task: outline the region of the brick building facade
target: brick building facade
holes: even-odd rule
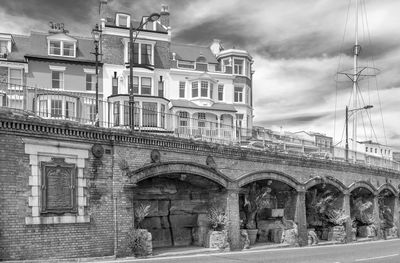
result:
[[[364,188],[376,199],[383,192],[389,193],[394,211],[394,221],[398,226],[398,172],[381,170],[326,160],[312,160],[284,155],[205,143],[165,136],[156,136],[144,133],[115,132],[59,122],[39,120],[4,112],[0,116],[1,169],[1,189],[0,196],[2,211],[0,226],[1,259],[28,259],[51,258],[117,256],[128,255],[126,237],[134,222],[133,204],[146,196],[157,203],[157,209],[152,212],[156,218],[166,217],[163,200],[170,200],[169,216],[171,221],[167,227],[150,215],[146,224],[154,236],[155,247],[170,244],[170,233],[180,238],[174,240],[172,245],[188,245],[195,231],[202,231],[198,220],[204,212],[199,205],[206,204],[205,200],[218,197],[230,220],[228,231],[231,249],[240,248],[239,233],[241,207],[240,199],[244,188],[254,182],[270,184],[273,189],[290,189],[290,200],[283,212],[298,225],[300,244],[307,245],[306,193],[317,186],[328,185],[336,189],[342,195],[343,209],[350,213],[350,198],[355,189]],[[52,184],[57,175],[71,170],[60,169],[69,165],[76,173],[66,173],[74,176],[75,182]],[[75,210],[69,207],[71,199],[60,199],[59,191],[70,191],[74,189]],[[180,185],[208,189],[207,197],[202,189],[186,197]],[[185,231],[174,225],[174,220],[188,220],[186,226],[194,231]],[[60,168],[48,174],[45,169],[46,165]],[[190,217],[184,215],[183,208],[190,209]],[[50,188],[59,185],[65,188]],[[47,179],[48,185],[42,186]],[[376,218],[380,212],[374,212]],[[166,233],[165,229],[173,230]]]

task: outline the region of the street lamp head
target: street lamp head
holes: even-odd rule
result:
[[[101,34],[101,31],[97,23],[94,28],[92,30],[92,34],[93,40],[97,43],[99,42]]]
[[[160,14],[156,13],[152,13],[147,19],[147,22],[153,22],[157,21],[160,17]]]
[[[365,108],[363,109],[368,109],[373,108],[373,105],[367,105],[363,107]]]

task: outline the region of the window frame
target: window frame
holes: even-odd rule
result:
[[[52,84],[52,89],[55,90],[64,90],[64,71],[58,70],[51,70],[52,72],[51,71],[52,80],[51,78]],[[58,88],[54,88],[54,83],[55,79],[52,77],[54,77],[53,73],[58,73],[59,75],[59,80],[58,78],[59,86]]]
[[[224,99],[224,86],[223,84],[219,84],[218,87],[218,93],[217,97],[218,101],[223,101]]]
[[[48,55],[51,56],[68,57],[76,58],[76,41],[59,40],[53,39],[48,39]],[[53,42],[59,42],[60,46],[59,48],[60,50],[60,54],[51,53],[52,48],[51,47],[51,43]],[[64,50],[64,43],[72,44],[73,55],[65,55]]]
[[[244,69],[245,71],[244,65],[245,59],[241,58],[234,58],[233,61],[233,74],[238,75],[244,75]],[[236,61],[241,61],[241,64],[236,64]]]
[[[134,65],[139,65],[154,66],[154,55],[156,42],[154,41],[136,40],[134,43],[134,48],[133,61]],[[126,64],[130,64],[130,43],[129,39],[125,39],[125,44],[124,51],[125,49],[124,55],[124,59]],[[150,61],[149,63],[144,63],[144,61],[142,61],[144,57],[144,55],[149,55],[147,52],[150,50]],[[146,49],[146,53],[142,54],[142,50],[143,46],[147,46],[148,44],[152,48],[148,49],[147,47]]]
[[[186,81],[179,81],[179,98],[185,98],[186,88]]]
[[[117,13],[116,16],[115,21],[116,26],[120,27],[129,28],[130,26],[130,16],[129,14],[121,13]],[[126,25],[121,25],[120,22],[120,17],[124,17],[128,20],[126,20]]]
[[[234,88],[234,103],[244,103],[244,95],[245,97],[244,90],[244,86],[235,85]],[[239,89],[240,87],[241,91],[236,91],[237,87]],[[240,97],[240,101],[239,99]]]

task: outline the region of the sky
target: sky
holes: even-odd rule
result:
[[[352,51],[355,35],[355,0],[334,1],[330,0],[245,0],[109,0],[108,4],[117,10],[131,11],[135,19],[148,14],[161,11],[161,4],[167,4],[171,15],[172,41],[180,43],[190,43],[208,46],[214,38],[220,39],[225,48],[233,47],[248,50],[254,59],[253,67],[255,71],[253,83],[254,97],[254,124],[275,130],[292,131],[313,131],[335,137],[335,142],[343,141],[345,106],[350,104],[352,83],[338,73],[352,68]],[[400,0],[359,0],[359,43],[362,48],[358,65],[379,68],[379,74],[375,77],[366,78],[360,82],[360,106],[369,105],[375,106],[367,111],[358,111],[358,140],[374,140],[400,150],[400,17],[397,13],[400,9]],[[98,8],[98,0],[1,0],[0,13],[0,31],[27,35],[31,31],[48,31],[48,21],[63,22],[72,35],[90,35],[91,28],[97,22]]]

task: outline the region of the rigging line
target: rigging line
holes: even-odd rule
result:
[[[368,138],[367,135],[365,124],[364,120],[363,111],[361,111],[361,116],[362,124],[364,132],[365,138]],[[361,104],[365,106],[365,102],[361,92],[361,87],[358,86],[358,94],[360,98],[360,102],[361,100],[363,104]]]
[[[373,126],[371,117],[369,113],[367,112],[369,111],[366,111],[369,121],[371,128],[372,131],[375,137],[375,141],[378,143],[379,143],[378,140],[376,133]],[[365,106],[365,102],[364,99],[360,93],[361,97],[361,99]]]
[[[342,143],[343,139],[346,125],[346,121],[342,123],[344,124],[343,126],[341,138],[340,142],[341,141]],[[346,105],[349,105],[351,100],[352,100],[352,93],[349,98],[348,104]],[[348,123],[347,124],[348,126]]]
[[[342,39],[339,50],[339,61],[337,69],[337,72],[339,72],[340,67],[343,53],[342,51],[343,49],[347,26],[349,18],[349,12],[351,4],[351,0],[348,1],[348,6],[347,11],[345,24]],[[334,119],[334,129],[333,138],[335,141],[336,131],[337,106],[338,88],[338,74],[336,74],[335,93],[335,100]],[[343,132],[342,134],[342,140],[343,138]]]
[[[386,132],[383,115],[381,99],[380,100],[380,95],[378,87],[378,80],[376,76],[375,77],[375,82],[378,100],[380,113],[381,117],[382,124],[384,137],[385,143],[385,145],[388,145],[387,140]],[[368,35],[370,46],[372,46],[371,35],[369,28],[368,18],[366,9],[365,0],[364,1],[364,11],[366,18],[366,22]],[[371,57],[373,68],[376,68],[375,64],[375,60],[373,55],[372,53]]]

